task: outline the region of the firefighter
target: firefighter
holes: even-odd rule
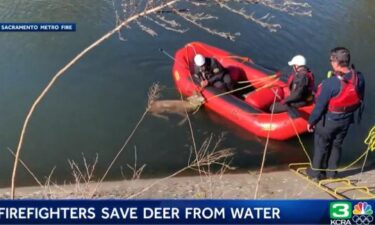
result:
[[[308,168],[307,175],[315,181],[326,178],[331,179],[337,177],[337,169],[339,164],[342,152],[342,145],[350,126],[354,121],[354,115],[356,111],[362,114],[365,86],[365,81],[363,75],[358,71],[354,70],[354,66],[350,67],[350,54],[349,50],[343,47],[338,47],[331,50],[330,58],[330,62],[333,69],[333,76],[323,81],[321,85],[318,87],[315,106],[310,116],[307,129],[312,133],[315,129],[314,140],[314,152],[312,164],[312,168]]]
[[[194,58],[194,76],[195,80],[199,82],[202,88],[204,88],[208,86],[212,86],[223,91],[228,91],[233,89],[232,80],[228,72],[216,59],[212,58],[205,57],[200,54],[196,54]]]
[[[314,81],[314,75],[306,65],[306,60],[304,56],[300,55],[295,55],[288,63],[289,66],[292,66],[293,72],[289,76],[287,83],[287,86],[289,89],[290,94],[281,100],[282,101],[275,102],[275,106],[271,105],[269,110],[272,111],[272,107],[274,113],[284,112],[285,111],[290,111],[291,107],[298,108],[307,105],[313,101]]]

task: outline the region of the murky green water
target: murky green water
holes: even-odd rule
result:
[[[344,146],[344,161],[348,162],[360,153],[364,148],[362,141],[368,130],[375,122],[375,95],[373,91],[375,79],[373,75],[374,66],[373,61],[375,33],[375,5],[372,0],[348,1],[330,0],[332,1],[316,0],[311,2],[314,17],[290,16],[257,6],[250,6],[259,16],[269,11],[275,16],[274,20],[282,25],[282,29],[274,33],[218,8],[209,8],[210,12],[219,16],[220,20],[212,26],[221,30],[241,33],[236,43],[210,35],[185,23],[191,29],[183,35],[166,31],[155,26],[151,26],[158,32],[158,37],[151,37],[134,26],[121,32],[127,41],[123,42],[114,36],[88,54],[76,64],[59,80],[36,110],[26,135],[22,158],[39,177],[43,178],[55,167],[54,179],[60,183],[71,178],[67,159],[73,159],[80,163],[83,153],[90,162],[98,153],[97,176],[102,173],[123,143],[145,108],[148,88],[156,81],[166,87],[163,92],[163,98],[178,98],[171,76],[172,61],[158,51],[159,47],[173,53],[187,42],[198,40],[223,48],[239,55],[247,55],[259,63],[278,68],[284,67],[291,56],[300,53],[304,54],[320,82],[329,68],[328,59],[329,50],[338,45],[347,46],[352,52],[354,64],[365,74],[367,82],[366,99],[367,106],[362,124],[352,127]],[[77,22],[77,33],[0,33],[1,52],[0,67],[0,186],[8,186],[13,159],[6,147],[15,149],[24,118],[31,104],[55,73],[80,51],[115,26],[115,15],[112,1],[88,0],[0,0],[0,21],[5,22]],[[134,164],[134,152],[136,147],[138,165],[147,164],[144,175],[149,176],[165,175],[186,165],[190,151],[191,139],[187,126],[178,126],[179,118],[173,117],[168,121],[148,116],[110,173],[109,179],[121,179],[121,166],[129,174],[126,164]],[[198,145],[212,133],[216,135],[226,134],[221,147],[234,147],[236,151],[232,164],[242,170],[259,167],[264,141],[248,135],[222,122],[206,111],[201,111],[191,117]],[[269,167],[306,160],[296,140],[285,142],[271,142],[267,162]],[[29,175],[20,166],[17,184],[25,185],[34,184]],[[312,135],[304,135],[303,140],[310,149],[312,145]],[[120,0],[115,1],[115,8],[120,12]]]

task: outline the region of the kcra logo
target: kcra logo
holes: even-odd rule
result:
[[[330,212],[331,225],[347,225],[351,224],[362,225],[367,225],[374,221],[372,206],[366,202],[360,202],[354,206],[354,210],[351,202],[341,201],[338,202],[332,202],[331,201],[329,210]]]

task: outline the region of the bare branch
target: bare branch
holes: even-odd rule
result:
[[[157,18],[163,22],[174,28],[178,27],[182,26],[174,20],[170,20],[165,18],[165,17],[160,15],[156,15]]]
[[[188,3],[190,3],[196,6],[208,6],[212,4],[206,1],[191,1]]]
[[[221,32],[211,28],[207,27],[197,21],[202,20],[202,18],[199,14],[195,15],[193,15],[189,13],[185,13],[179,12],[176,10],[175,9],[175,13],[182,17],[185,20],[191,23],[201,29],[211,34],[225,38],[230,40],[233,41],[235,40],[235,36],[228,32]]]
[[[301,3],[289,0],[283,1],[279,1],[279,4],[277,1],[273,0],[261,0],[263,1],[259,1],[259,3],[265,6],[278,11],[284,12],[288,14],[293,16],[297,15],[298,16],[312,16],[312,12],[311,7],[307,2],[303,3]]]
[[[116,26],[118,26],[121,22],[120,17],[116,9],[115,3],[114,0],[112,0],[112,4],[115,14]],[[119,40],[123,41],[127,41],[126,40],[122,35],[120,29],[118,32],[117,30]]]
[[[226,4],[223,3],[223,1],[215,0],[220,6],[220,7],[224,8],[233,13],[239,15],[248,20],[250,20],[256,23],[272,32],[275,32],[282,27],[281,26],[280,24],[274,24],[266,22],[264,21],[270,18],[270,14],[266,14],[266,15],[260,18],[256,18],[254,17],[254,13],[252,13],[249,15],[246,13],[244,9],[237,10],[233,8],[232,8]]]
[[[141,30],[145,32],[153,37],[157,36],[158,34],[152,29],[142,24],[142,23],[138,21],[136,22],[137,24],[141,29]]]
[[[167,30],[172,31],[178,33],[184,33],[190,29],[178,29],[170,27],[168,24],[160,22],[161,21],[154,20],[154,19],[150,17],[145,17],[149,20],[153,22],[163,28]]]

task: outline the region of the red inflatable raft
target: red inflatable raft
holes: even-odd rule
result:
[[[206,100],[204,107],[216,113],[223,118],[242,128],[248,132],[261,137],[267,137],[268,133],[271,139],[280,140],[284,140],[295,136],[297,131],[300,134],[307,131],[307,120],[312,110],[313,106],[311,105],[299,108],[300,118],[292,119],[287,112],[271,114],[268,109],[273,102],[275,97],[275,90],[281,97],[288,90],[284,82],[274,79],[263,69],[251,63],[246,63],[226,51],[198,42],[192,42],[177,51],[173,68],[173,75],[175,83],[179,91],[185,96],[190,96],[199,91]],[[220,95],[220,91],[213,87],[207,87],[202,90],[197,82],[192,79],[192,72],[194,67],[193,60],[195,54],[201,54],[206,57],[212,57],[218,60],[229,71],[233,81],[237,84],[251,82],[254,88],[246,91],[240,95],[236,92],[231,94]]]

